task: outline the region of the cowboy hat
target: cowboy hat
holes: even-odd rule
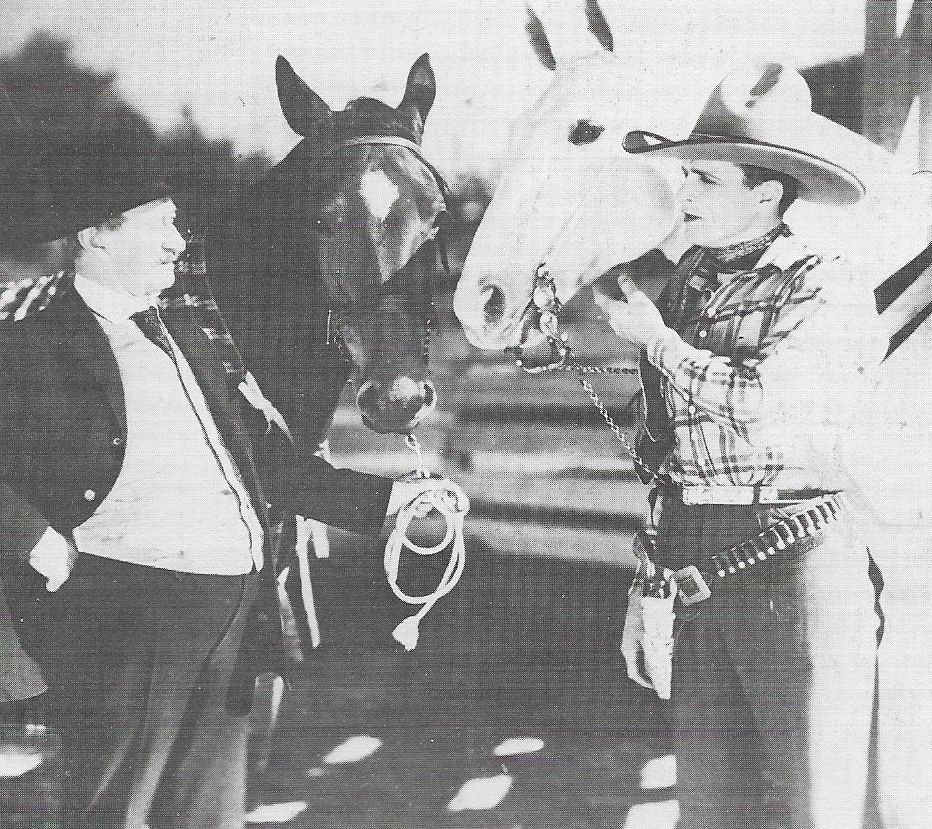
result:
[[[714,89],[689,136],[684,140],[673,140],[650,132],[638,130],[627,133],[623,147],[630,153],[652,153],[689,160],[719,160],[771,170],[791,176],[799,182],[799,196],[809,201],[836,204],[852,204],[866,194],[863,182],[851,169],[865,154],[867,139],[812,111],[811,94],[805,80],[797,71],[776,62],[742,67],[729,73]]]

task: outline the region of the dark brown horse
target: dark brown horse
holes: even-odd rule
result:
[[[259,184],[233,228],[245,228],[245,234],[222,234],[213,227],[208,243],[208,273],[219,304],[259,384],[288,420],[300,443],[314,449],[326,431],[349,373],[355,374],[358,388],[356,400],[364,422],[378,432],[408,433],[436,403],[436,393],[427,375],[427,352],[438,259],[436,234],[445,209],[445,183],[418,150],[424,125],[435,95],[434,73],[425,54],[411,67],[402,101],[396,108],[370,98],[358,98],[336,113],[297,76],[286,59],[279,57],[276,68],[279,97],[287,122],[303,139]]]
[[[446,261],[436,237],[446,210],[447,185],[419,150],[424,123],[435,97],[435,80],[426,54],[411,67],[402,101],[396,108],[370,98],[358,98],[336,113],[298,77],[284,57],[277,60],[276,73],[280,101],[287,121],[303,140],[261,181],[233,224],[210,230],[207,272],[220,308],[262,389],[288,421],[300,452],[314,452],[326,436],[347,379],[354,374],[357,385],[356,401],[364,423],[378,432],[409,433],[438,400],[428,376],[428,350],[439,265]],[[250,749],[250,805],[254,805],[268,761],[282,684],[259,684]],[[288,582],[292,598],[297,599],[294,572]]]

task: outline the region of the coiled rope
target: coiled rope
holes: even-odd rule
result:
[[[465,563],[464,519],[469,509],[469,499],[459,486],[447,480],[442,487],[422,492],[398,512],[394,529],[390,535],[385,548],[384,565],[388,582],[394,594],[406,604],[421,605],[420,610],[397,625],[392,636],[409,651],[414,649],[418,642],[420,622],[439,599],[451,592],[461,577]],[[402,554],[406,549],[420,556],[436,555],[446,549],[451,543],[449,559],[438,586],[428,595],[411,595],[402,590],[398,583],[398,575]],[[443,517],[446,523],[443,539],[433,546],[422,546],[409,539],[408,530],[414,519],[426,517],[435,511]],[[406,443],[417,455],[418,467],[409,477],[425,479],[432,476],[423,464],[420,446],[413,435],[407,435]]]

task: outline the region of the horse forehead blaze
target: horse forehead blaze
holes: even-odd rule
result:
[[[393,183],[382,169],[368,169],[361,177],[358,191],[370,215],[382,222],[387,218],[400,193],[399,188]]]

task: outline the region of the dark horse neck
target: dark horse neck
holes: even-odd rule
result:
[[[325,438],[351,368],[335,345],[328,344],[326,311],[315,246],[302,232],[307,224],[309,189],[286,160],[270,172],[226,219],[213,224],[216,228],[207,239],[208,275],[220,309],[241,349],[246,364],[266,394],[286,418],[298,442],[311,450]]]

